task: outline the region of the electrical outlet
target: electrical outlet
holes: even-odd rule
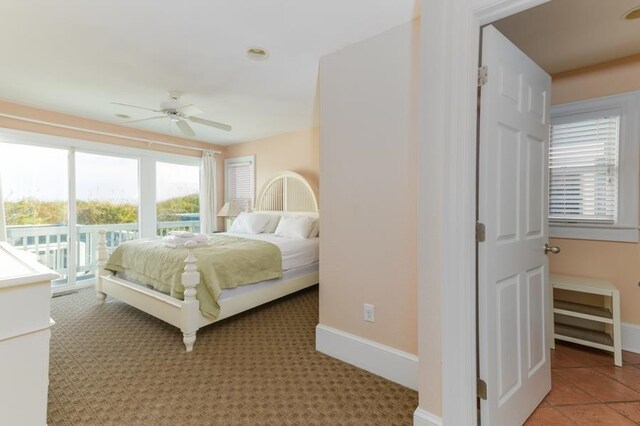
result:
[[[364,320],[370,322],[375,322],[375,309],[374,305],[370,304],[364,304]]]

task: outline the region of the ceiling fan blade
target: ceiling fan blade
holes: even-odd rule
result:
[[[196,123],[216,128],[227,131],[231,131],[232,127],[231,126],[226,124],[208,120],[196,117],[189,117],[189,120]]]
[[[135,123],[140,122],[154,120],[168,117],[165,115],[161,115],[163,116],[157,116],[141,119],[133,120],[125,122],[123,123],[126,124]]]
[[[180,130],[185,136],[194,137],[196,134],[186,121],[179,121],[175,123]]]
[[[116,102],[111,102],[111,104],[116,105],[129,107],[134,108],[141,109],[154,112],[163,112],[160,110],[158,110],[144,107],[128,104]]]
[[[176,110],[185,116],[191,116],[201,114],[204,112],[194,105],[186,105],[178,108]]]

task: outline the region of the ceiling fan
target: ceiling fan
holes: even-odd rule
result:
[[[204,112],[194,105],[186,105],[180,106],[179,99],[180,95],[175,92],[169,92],[169,99],[161,104],[159,109],[155,109],[117,102],[110,102],[114,105],[116,105],[146,110],[161,114],[156,116],[135,120],[128,121],[124,123],[133,123],[168,118],[174,122],[183,135],[190,137],[197,135],[187,121],[212,127],[226,131],[230,131],[232,127],[226,124],[201,118],[195,116]]]

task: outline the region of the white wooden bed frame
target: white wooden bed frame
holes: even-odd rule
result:
[[[109,295],[180,329],[183,334],[183,341],[187,352],[192,351],[196,338],[196,333],[200,328],[313,285],[319,283],[319,275],[318,271],[276,283],[272,285],[224,299],[219,302],[220,312],[216,319],[211,319],[201,314],[196,296],[196,287],[200,280],[200,275],[196,266],[196,259],[192,250],[194,243],[187,243],[188,253],[182,278],[184,289],[184,300],[177,299],[144,286],[119,277],[104,269],[109,255],[105,238],[105,230],[100,230],[97,253],[96,293],[98,302],[104,303],[106,296]],[[257,212],[285,215],[308,215],[319,218],[317,199],[311,187],[303,177],[293,172],[281,172],[270,179],[263,187],[259,195],[256,205]]]

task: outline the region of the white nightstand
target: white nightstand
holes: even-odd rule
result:
[[[619,290],[607,280],[554,274],[550,274],[550,279],[553,289],[558,289],[581,293],[592,294],[604,296],[604,306],[593,306],[579,303],[563,301],[554,299],[553,311],[554,315],[554,335],[555,339],[561,340],[613,352],[615,365],[622,367],[621,340],[620,302]]]

